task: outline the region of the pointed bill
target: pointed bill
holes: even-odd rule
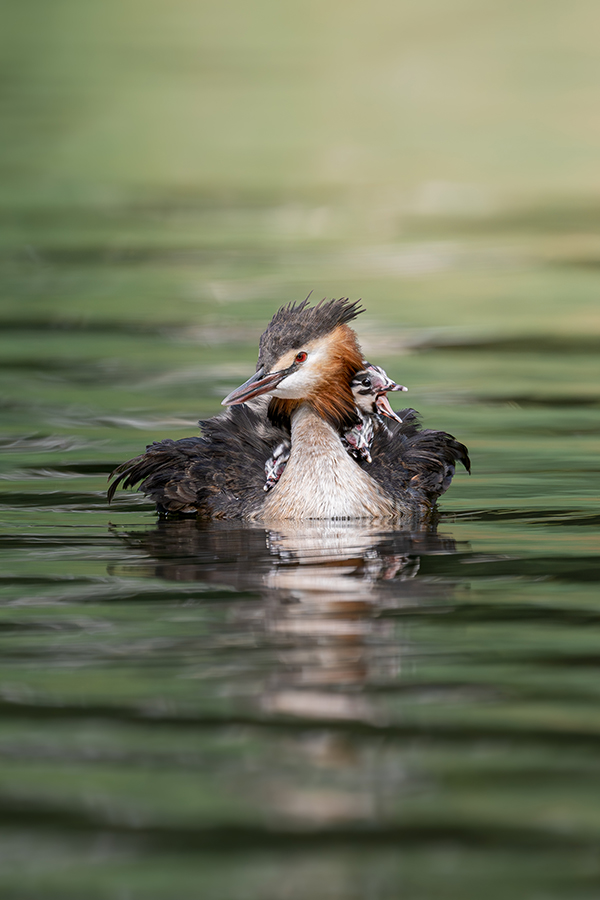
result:
[[[400,423],[403,421],[393,410],[387,398],[386,394],[379,394],[375,402],[375,405],[378,412],[383,415],[393,419]]]
[[[245,382],[228,394],[226,398],[222,401],[222,405],[227,406],[242,404],[275,388],[288,372],[264,373],[264,368],[261,368]]]

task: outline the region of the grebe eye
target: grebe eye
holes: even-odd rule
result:
[[[305,361],[307,359],[308,355],[305,351],[301,351],[296,355],[295,360],[296,363],[301,363]]]
[[[364,387],[369,388],[372,386],[372,382],[371,379],[367,378],[364,378],[362,384],[363,382]]]

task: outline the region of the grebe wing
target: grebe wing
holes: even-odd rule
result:
[[[258,412],[246,406],[232,407],[222,414],[201,422],[202,436],[156,442],[148,446],[145,453],[120,465],[111,473],[108,497],[110,502],[118,487],[128,488],[138,485],[140,490],[155,502],[160,514],[195,514],[212,518],[250,517],[264,505],[265,461],[287,434],[273,426]]]
[[[393,494],[409,491],[429,503],[435,502],[450,486],[457,461],[470,473],[470,461],[467,448],[448,433],[429,429],[422,430],[415,409],[404,409],[397,414],[403,420],[402,424],[393,422],[377,430],[373,442],[371,453],[373,461],[371,465],[364,465],[365,470],[388,491]]]

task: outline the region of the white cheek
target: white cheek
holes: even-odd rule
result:
[[[275,389],[270,392],[272,396],[283,399],[301,399],[307,396],[318,386],[320,372],[325,349],[312,351],[307,361],[297,370],[285,378]]]
[[[306,396],[311,386],[313,386],[313,379],[311,379],[306,369],[300,369],[285,378],[276,388],[271,391],[272,396],[283,399],[301,399]]]

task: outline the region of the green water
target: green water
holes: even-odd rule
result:
[[[8,3],[1,36],[3,136],[0,159],[0,892],[14,898],[231,898],[235,900],[378,900],[446,898],[596,898],[600,890],[600,732],[599,459],[600,239],[597,14],[596,4],[463,2],[228,4],[109,2],[96,4]],[[474,474],[459,473],[442,501],[438,536],[385,532],[362,525],[292,527],[283,533],[189,522],[159,523],[142,495],[121,493],[110,509],[105,500],[106,475],[152,440],[196,434],[196,421],[219,412],[221,398],[254,371],[258,336],[279,304],[312,296],[363,298],[357,329],[367,357],[405,385],[426,426],[446,429],[469,446]]]

